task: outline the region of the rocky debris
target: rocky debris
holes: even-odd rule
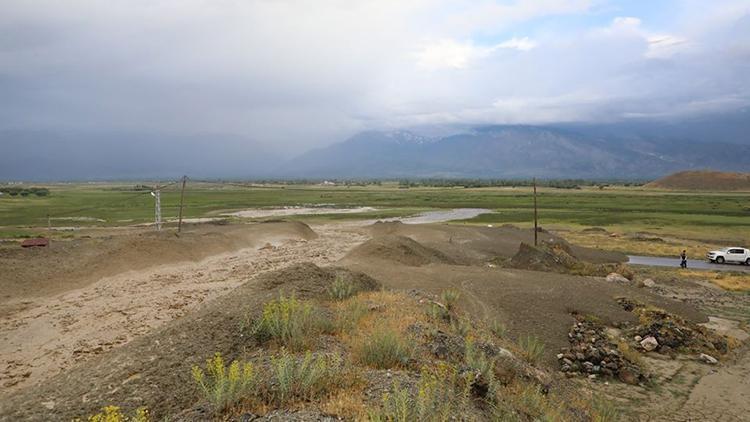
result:
[[[648,376],[644,373],[640,367],[626,358],[619,349],[617,345],[610,341],[605,331],[605,327],[591,321],[580,319],[572,326],[568,336],[572,347],[562,349],[558,357],[562,373],[581,373],[589,376],[615,378],[627,384],[638,384],[647,380]]]
[[[431,335],[427,346],[430,352],[436,357],[440,359],[457,359],[463,356],[465,345],[463,338],[449,334],[441,330],[438,330]]]
[[[648,288],[652,288],[656,286],[656,285],[655,281],[649,278],[642,280],[642,284],[646,287]]]
[[[642,348],[647,351],[652,351],[658,348],[659,344],[657,340],[652,336],[648,336],[639,342]]]
[[[684,350],[720,354],[728,353],[728,342],[726,337],[715,333],[709,329],[700,325],[691,323],[676,315],[671,314],[661,309],[647,306],[638,302],[625,298],[617,298],[618,303],[626,310],[636,313],[639,318],[639,324],[633,328],[629,330],[632,337],[639,336],[644,340],[639,341],[645,350],[652,350],[665,354],[670,354],[678,350]],[[650,349],[644,343],[651,337],[656,343],[656,348]]]
[[[708,364],[714,365],[718,363],[718,360],[712,356],[704,353],[699,354],[699,359],[704,362]]]
[[[606,281],[611,282],[626,284],[630,282],[631,281],[622,275],[614,272],[609,274],[606,277]]]

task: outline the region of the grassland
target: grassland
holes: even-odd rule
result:
[[[611,187],[606,189],[586,188],[578,190],[542,188],[538,197],[540,221],[543,227],[568,232],[576,241],[588,245],[634,253],[673,255],[676,247],[704,248],[726,243],[743,243],[750,234],[750,204],[745,194],[678,192],[637,188]],[[336,214],[314,217],[320,220],[393,217],[431,209],[470,207],[491,209],[490,213],[462,222],[466,224],[511,224],[530,226],[533,214],[531,189],[525,188],[402,188],[395,184],[352,186],[276,185],[249,187],[236,184],[188,183],[185,199],[184,215],[188,218],[217,216],[223,212],[260,207],[331,205],[338,207],[372,206],[378,211],[359,214]],[[46,197],[0,197],[0,237],[20,237],[46,227],[48,213],[53,226],[118,226],[149,222],[153,220],[153,200],[148,191],[134,191],[134,183],[99,183],[95,184],[60,184],[46,185],[51,193]],[[176,184],[162,190],[162,208],[165,219],[176,218],[179,206],[179,190]],[[608,235],[581,232],[589,227],[601,227],[607,229]],[[634,239],[633,235],[644,232],[662,241]]]

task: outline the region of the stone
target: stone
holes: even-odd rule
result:
[[[699,359],[704,362],[708,364],[714,365],[718,363],[718,360],[712,356],[704,353],[699,354]]]
[[[642,282],[645,287],[652,288],[656,286],[656,284],[653,279],[648,278],[642,281]]]
[[[563,353],[560,353],[556,355],[557,359],[559,360],[563,359],[564,355]]]
[[[606,276],[606,281],[610,282],[625,283],[629,283],[630,281],[625,277],[617,273],[611,273]]]
[[[658,341],[652,336],[647,336],[647,337],[643,339],[640,343],[641,346],[647,351],[652,351],[656,349],[659,345]]]
[[[643,339],[640,335],[636,335],[634,338],[635,341],[639,342]]]

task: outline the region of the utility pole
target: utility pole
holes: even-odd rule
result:
[[[151,191],[151,195],[155,198],[155,220],[156,230],[159,231],[161,230],[162,221],[161,216],[160,192],[158,185],[152,193]]]
[[[183,216],[184,196],[187,177],[188,176],[183,176],[182,181],[181,191],[180,198],[179,214],[178,221],[178,234],[181,230],[182,220]]]
[[[48,230],[48,232],[52,233],[51,232],[51,218],[49,212],[47,214]]]
[[[536,177],[533,180],[533,191],[534,213],[534,247],[538,246],[538,224],[537,201],[537,192]]]

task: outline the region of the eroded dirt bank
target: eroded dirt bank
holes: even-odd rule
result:
[[[49,277],[47,284],[56,284],[49,289],[39,288],[37,297],[30,297],[24,288],[13,312],[7,311],[0,322],[0,380],[2,395],[45,380],[59,372],[123,344],[191,311],[197,304],[226,294],[252,277],[299,262],[312,262],[322,265],[336,261],[352,247],[364,240],[364,236],[352,230],[343,230],[334,226],[316,226],[317,234],[304,224],[281,222],[260,224],[205,234],[209,251],[219,248],[220,240],[228,242],[223,246],[242,245],[242,249],[192,261],[160,265],[156,265],[162,245],[150,239],[140,243],[133,239],[117,239],[106,254],[114,254],[116,250],[132,248],[114,264],[120,267],[128,266],[131,270],[90,282],[66,282],[81,271],[70,264],[68,273],[57,277],[50,272],[39,277]],[[184,251],[163,257],[168,263],[176,256],[185,257],[189,254],[200,256],[208,252]],[[189,248],[200,249],[200,239],[196,236],[188,239]],[[43,280],[29,276],[30,284],[44,284]],[[58,293],[65,286],[76,286],[81,284],[85,286]],[[32,266],[46,265],[49,259],[43,259]],[[137,259],[146,255],[145,263]]]

